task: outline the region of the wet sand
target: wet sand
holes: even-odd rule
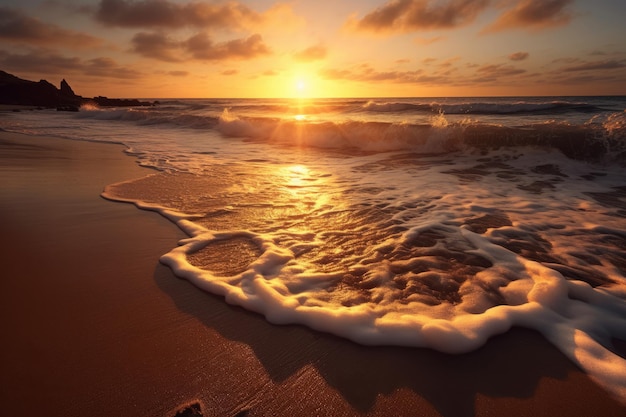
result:
[[[157,260],[184,236],[176,227],[155,213],[137,210],[133,205],[106,201],[99,196],[106,184],[150,174],[122,152],[123,146],[30,137],[0,131],[0,326],[3,334],[0,361],[0,410],[2,415],[91,416],[170,416],[186,404],[201,401],[205,416],[350,416],[361,415],[384,416],[623,416],[626,408],[614,400],[537,333],[517,328],[490,341],[486,346],[471,354],[451,356],[429,350],[388,347],[366,347],[298,326],[273,326],[257,315],[228,305],[220,298],[203,292],[176,277]]]

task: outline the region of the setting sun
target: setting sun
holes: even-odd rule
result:
[[[304,92],[306,88],[306,84],[304,80],[300,79],[296,80],[296,89],[299,93],[303,93]]]
[[[293,78],[292,85],[293,92],[290,94],[294,98],[310,98],[318,95],[314,92],[313,83],[313,77],[308,74],[304,74],[300,73]]]

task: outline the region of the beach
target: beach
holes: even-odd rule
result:
[[[519,416],[622,416],[626,409],[535,331],[517,328],[489,340],[485,346],[468,354],[450,355],[427,349],[392,347],[368,347],[297,325],[272,326],[262,316],[225,303],[222,297],[211,295],[174,276],[169,268],[159,263],[159,257],[173,248],[185,236],[176,226],[154,212],[142,211],[131,205],[103,200],[100,195],[106,185],[152,173],[138,166],[132,156],[124,155],[122,145],[92,143],[0,132],[0,218],[2,223],[0,313],[4,335],[1,359],[1,406],[3,415],[90,416],[168,416],[190,404],[200,402],[205,416],[319,415],[324,416],[481,416],[496,415]]]

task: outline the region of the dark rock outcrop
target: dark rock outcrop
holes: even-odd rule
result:
[[[76,96],[76,95],[70,86],[65,79],[63,79],[60,84],[60,92],[62,95],[69,96]]]
[[[146,106],[153,105],[152,103],[144,102],[140,101],[136,99],[128,99],[110,98],[102,96],[97,96],[92,99],[86,100],[96,104],[101,107],[127,107]]]
[[[106,97],[99,96],[94,98],[85,98],[74,93],[68,82],[64,79],[60,82],[60,88],[57,88],[46,80],[41,80],[37,82],[22,79],[6,72],[0,70],[0,104],[52,108],[65,111],[77,111],[82,104],[87,103],[94,103],[101,107],[142,106],[149,106],[154,104],[133,99],[110,99]]]
[[[63,92],[44,79],[37,82],[22,79],[0,70],[0,104],[19,105],[45,107],[54,107],[63,106],[80,105],[82,98],[72,93]]]

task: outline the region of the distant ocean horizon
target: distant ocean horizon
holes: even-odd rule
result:
[[[297,323],[368,345],[394,345],[426,347],[453,354],[475,350],[490,338],[515,326],[537,330],[610,392],[626,404],[626,363],[615,344],[626,340],[626,96],[526,97],[267,99],[162,99],[153,107],[107,108],[85,105],[76,113],[43,110],[0,113],[0,128],[7,131],[124,144],[141,165],[155,169],[142,179],[109,185],[103,195],[112,200],[132,202],[145,209],[159,211],[190,236],[160,260],[202,290],[223,296],[226,301],[263,315],[275,324]]]

